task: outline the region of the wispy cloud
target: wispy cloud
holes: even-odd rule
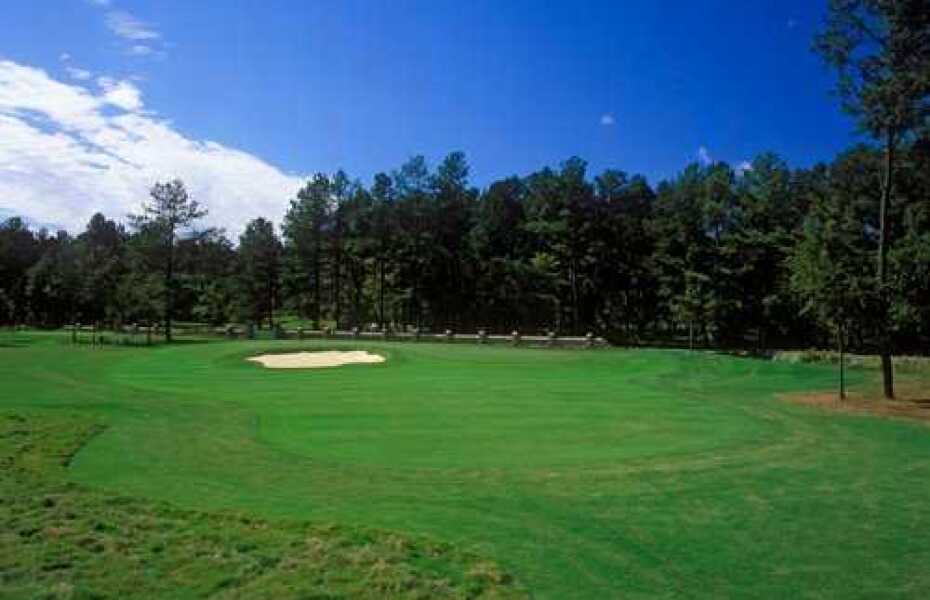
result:
[[[600,124],[607,127],[615,125],[616,121],[614,116],[609,113],[605,113],[600,118]]]
[[[92,77],[92,73],[90,71],[81,68],[68,66],[65,69],[69,76],[74,79],[82,81],[88,80]]]
[[[150,46],[139,44],[130,47],[127,51],[128,54],[135,56],[149,56],[155,52]]]
[[[238,232],[247,220],[259,215],[279,219],[303,179],[283,172],[254,155],[210,141],[193,139],[174,129],[168,121],[144,110],[141,91],[129,81],[99,78],[95,90],[54,80],[44,71],[17,63],[0,60],[0,201],[5,209],[41,222],[78,230],[96,210],[117,218],[138,210],[153,182],[178,177],[184,180],[193,196],[212,210],[206,222]]]
[[[59,60],[62,62],[67,62],[71,60],[71,56],[68,52],[64,52],[59,55]]]
[[[140,19],[128,11],[117,9],[110,9],[111,4],[110,0],[87,0],[92,4],[106,9],[104,17],[107,28],[115,35],[123,41],[124,54],[132,57],[161,59],[167,55],[166,50],[167,46],[161,33],[156,26]]]
[[[696,154],[697,161],[704,166],[709,166],[713,164],[714,160],[709,151],[705,146],[700,146]]]
[[[128,12],[120,10],[115,10],[107,13],[105,18],[107,27],[116,35],[126,40],[135,41],[156,40],[161,38],[161,35],[153,26],[138,19]]]
[[[152,24],[142,20],[126,10],[112,8],[112,0],[86,0],[90,4],[104,9],[104,18],[107,28],[123,41],[123,47],[126,55],[134,57],[164,58],[167,54],[165,49],[169,46],[164,41],[161,32]]]

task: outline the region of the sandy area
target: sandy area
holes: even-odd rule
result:
[[[866,394],[851,392],[843,402],[838,399],[836,392],[786,394],[781,397],[791,402],[839,412],[857,414],[869,414],[878,416],[914,419],[926,422],[930,420],[930,392],[925,388],[900,382],[896,387],[897,400],[885,400],[877,391]]]
[[[301,352],[282,354],[267,354],[248,358],[248,360],[262,364],[265,368],[284,369],[321,368],[341,366],[346,364],[377,363],[384,362],[384,357],[364,351],[305,351]]]

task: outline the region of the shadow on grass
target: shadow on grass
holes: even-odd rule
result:
[[[33,344],[33,340],[25,337],[0,337],[0,348],[8,349],[11,348],[22,348],[30,346]]]
[[[178,345],[182,346],[187,345],[197,345],[206,344],[217,341],[219,339],[195,338],[184,338],[180,339],[176,338],[169,342],[165,342],[163,339],[157,342],[153,342],[153,346],[158,345],[167,345],[174,346]]]

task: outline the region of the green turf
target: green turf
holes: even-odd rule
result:
[[[148,500],[94,490],[67,481],[63,476],[77,449],[104,430],[90,417],[72,414],[21,415],[0,413],[0,524],[0,598],[87,599],[118,598],[212,598],[216,599],[347,598],[518,598],[525,597],[520,588],[494,564],[441,543],[370,530],[314,525],[299,521],[266,521],[244,514],[195,512]]]
[[[104,422],[109,427],[74,457],[69,476],[80,484],[200,510],[235,509],[261,517],[380,528],[443,540],[498,561],[538,597],[802,597],[823,598],[928,597],[930,583],[930,430],[916,423],[831,414],[778,401],[776,392],[833,388],[835,373],[827,366],[763,362],[708,353],[605,350],[541,350],[433,344],[242,342],[191,343],[151,348],[70,348],[58,338],[31,335],[0,349],[0,406],[21,411],[77,412]],[[386,355],[387,363],[305,371],[271,371],[242,359],[259,351],[336,347],[366,348]],[[854,383],[871,375],[853,373]]]

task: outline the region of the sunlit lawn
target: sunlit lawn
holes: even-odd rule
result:
[[[64,336],[23,334],[0,348],[0,409],[55,420],[76,417],[106,426],[73,459],[66,475],[85,488],[210,512],[233,510],[265,519],[379,529],[446,543],[499,563],[536,597],[806,597],[823,598],[928,597],[930,588],[930,430],[920,423],[831,413],[782,402],[776,393],[833,388],[835,375],[829,367],[785,364],[682,351],[555,350],[440,344],[241,342],[186,343],[150,348],[70,347]],[[335,346],[364,348],[387,356],[387,363],[321,370],[271,371],[243,359],[261,351]],[[867,383],[872,374],[857,372],[853,384]]]

